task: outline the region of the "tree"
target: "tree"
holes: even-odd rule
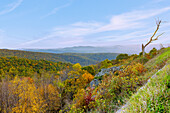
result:
[[[129,57],[128,54],[119,54],[116,58],[117,62],[118,60],[127,59]]]
[[[86,70],[88,72],[93,75],[95,75],[95,70],[93,66],[86,66],[82,68],[82,70]]]
[[[154,38],[159,29],[160,25],[162,21],[158,19],[156,22],[157,26],[156,30],[155,31],[152,36],[151,36],[149,41],[144,45],[143,43],[142,46],[142,53],[143,57],[145,54],[145,50],[146,46],[147,46],[154,41],[158,40],[158,39],[163,33],[159,35],[155,38]]]
[[[90,83],[94,78],[94,76],[87,72],[86,72],[81,76],[87,81],[85,82]]]

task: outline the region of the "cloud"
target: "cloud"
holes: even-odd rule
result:
[[[119,35],[115,35],[103,37],[99,37],[102,39],[105,39],[105,45],[108,45],[110,42],[110,45],[113,44],[114,41],[116,44],[136,44],[147,43],[150,38],[153,34],[153,32],[150,32],[154,29],[152,26],[151,28],[139,31],[137,31],[125,34]],[[160,37],[159,38],[156,42],[155,40],[154,43],[169,43],[170,41],[169,36],[170,38],[170,33],[169,35],[170,29],[168,30],[164,30],[165,33]],[[160,31],[158,31],[158,34],[157,32],[156,36],[160,34]]]
[[[68,4],[65,4],[61,6],[55,8],[50,12],[41,18],[44,18],[57,13],[58,10],[59,12],[59,10],[67,7],[71,5],[71,3],[66,3]]]
[[[68,26],[63,27],[59,27],[55,28],[55,32],[59,35],[64,36],[84,36],[92,34],[104,32],[111,31],[115,31],[120,30],[118,31],[127,30],[133,29],[146,27],[145,26],[145,22],[142,21],[145,19],[149,19],[147,18],[153,17],[160,14],[170,10],[170,7],[167,7],[165,8],[153,10],[140,11],[136,11],[125,13],[119,15],[115,15],[111,18],[109,23],[93,22],[79,22],[72,24]]]
[[[121,15],[116,15],[111,18],[110,23],[98,29],[98,31],[102,31],[100,32],[106,31],[119,30],[123,30],[132,29],[144,27],[145,25],[141,20],[147,19],[151,17],[153,17],[165,12],[170,10],[170,7],[166,7],[166,8],[159,9],[139,11],[134,11],[126,13],[120,14]]]
[[[123,34],[115,35],[114,34],[112,35],[97,37],[97,40],[91,40],[88,42],[90,43],[94,45],[94,44],[97,45],[104,46],[102,45],[109,46],[113,46],[113,44],[127,44],[135,42],[133,41],[136,40],[136,44],[139,43],[141,43],[141,38],[143,42],[144,41],[143,38],[146,37],[145,39],[145,43],[147,38],[148,40],[148,36],[149,37],[154,33],[150,32],[151,30],[151,28],[143,30],[142,30],[140,30],[133,32]],[[90,38],[92,39],[92,37]]]
[[[81,37],[74,37],[70,36],[68,39],[68,37],[60,36],[62,35],[57,33],[57,32],[54,31],[49,34],[41,38],[40,38],[33,40],[28,41],[18,45],[17,46],[16,48],[20,47],[18,48],[20,48],[24,46],[25,47],[30,47],[30,44],[32,48],[32,45],[37,48],[41,48],[42,45],[47,46],[47,48],[48,48],[55,45],[58,47],[62,47],[62,46],[66,45],[70,46],[69,45],[77,44],[83,42],[83,38]]]
[[[24,0],[19,0],[13,3],[9,4],[8,4],[4,10],[0,11],[0,15],[1,15],[12,12],[14,10],[18,7],[20,6],[23,1]]]
[[[48,35],[38,39],[28,41],[19,45],[20,46],[26,45],[30,45],[36,43],[37,43],[44,40],[57,36],[58,35],[56,35],[52,33],[53,34]]]
[[[146,20],[168,11],[170,10],[170,7],[166,7],[166,8],[150,10],[138,10],[117,15],[113,15],[109,21],[108,23],[96,22],[97,21],[83,22],[78,22],[65,26],[57,27],[53,29],[50,34],[46,36],[41,38],[29,41],[22,44],[23,45],[28,45],[28,46],[36,43],[45,42],[48,40],[52,39],[60,44],[63,43],[62,41],[64,41],[65,44],[73,44],[80,43],[81,41],[81,44],[87,43],[91,41],[91,43],[94,39],[95,37],[95,40],[99,40],[108,42],[119,41],[131,40],[136,38],[140,38],[148,36],[152,34],[153,27],[149,27],[149,29],[148,30],[148,25],[146,25]],[[136,32],[133,32],[125,34],[121,33],[120,35],[106,36],[101,37],[91,36],[96,34],[115,31],[127,31],[129,32],[131,30],[136,30]],[[141,30],[141,29],[145,29],[146,30]],[[85,42],[83,43],[83,41],[87,41]]]
[[[55,28],[55,32],[57,32],[59,34],[67,36],[83,36],[91,34],[103,32],[110,31],[115,31],[120,30],[118,31],[125,30],[130,30],[138,28],[142,28],[146,26],[144,21],[143,20],[153,17],[170,10],[170,7],[166,7],[166,8],[159,9],[140,11],[134,11],[117,15],[112,16],[109,23],[93,22],[78,22],[65,27],[59,27]]]
[[[88,27],[86,28],[91,27],[99,27],[103,24],[98,22],[92,21],[94,22],[79,22],[72,24],[72,26],[77,27]]]

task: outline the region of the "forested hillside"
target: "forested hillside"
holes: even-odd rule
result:
[[[115,59],[118,54],[116,53],[81,53],[83,54],[79,53],[67,53],[59,54],[49,53],[33,52],[23,51],[17,50],[13,50],[1,49],[0,52],[0,57],[10,57],[17,56],[19,58],[26,58],[34,60],[46,60],[56,62],[60,62],[58,61],[65,62],[69,62],[74,64],[77,63],[81,63],[79,64],[84,65],[97,64],[99,62],[104,60],[107,59],[112,60],[110,59]]]
[[[71,65],[73,64],[59,62],[55,63],[50,61],[42,60],[32,60],[24,58],[10,57],[9,58],[5,57],[0,57],[0,67],[1,71],[0,76],[0,112],[46,112],[50,113],[59,112],[68,112],[72,113],[89,112],[116,112],[126,101],[129,98],[142,86],[160,69],[165,65],[169,65],[170,61],[170,48],[163,48],[160,50],[153,49],[143,57],[141,53],[138,55],[133,55],[121,54],[117,56],[115,60],[109,60],[107,59],[97,64],[93,65],[86,66],[82,66],[78,63]],[[155,109],[159,112],[163,111],[168,112],[169,110],[168,96],[165,96],[168,94],[165,90],[166,95],[158,94],[158,95],[162,96],[161,101],[163,101],[162,107],[157,106],[156,100],[151,102],[152,101],[147,100],[148,105],[150,104],[151,106],[146,106],[146,110]],[[164,79],[165,84],[163,89],[168,90],[169,86],[167,79]],[[108,73],[104,73],[99,76],[99,72],[109,69]],[[110,70],[111,69],[116,69],[111,67],[117,67],[117,70]],[[135,109],[140,110],[134,105]],[[165,73],[169,73],[168,69]],[[163,77],[166,78],[167,76]]]
[[[11,76],[12,77],[19,76],[28,77],[32,77],[36,74],[41,75],[42,73],[49,72],[54,74],[58,73],[57,72],[72,66],[73,65],[69,63],[55,62],[43,60],[34,60],[23,58],[11,57],[7,58],[9,57],[0,57],[0,74],[1,76],[5,76],[7,74]]]

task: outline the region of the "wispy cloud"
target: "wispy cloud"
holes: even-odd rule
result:
[[[67,26],[63,26],[54,28],[49,35],[46,36],[41,38],[29,41],[22,44],[23,45],[29,45],[41,42],[52,39],[58,41],[58,43],[62,43],[61,40],[65,42],[63,43],[67,43],[68,42],[69,44],[74,43],[75,45],[74,41],[78,43],[82,42],[82,45],[84,40],[89,40],[89,42],[90,42],[92,38],[89,38],[91,34],[92,35],[99,33],[107,32],[112,31],[121,31],[136,30],[136,32],[134,32],[126,34],[122,34],[115,36],[116,35],[110,36],[103,36],[102,38],[103,40],[102,41],[112,42],[114,41],[131,40],[135,38],[139,38],[151,35],[152,33],[151,27],[149,30],[148,27],[145,20],[146,20],[152,17],[158,16],[158,15],[168,11],[170,10],[170,7],[166,7],[166,8],[150,10],[146,10],[134,11],[112,16],[108,23],[96,22],[95,21],[89,22],[78,22],[71,24]],[[98,37],[94,39],[96,39],[100,40],[100,37]],[[141,30],[141,29],[145,29],[146,30]],[[88,38],[90,39],[85,39]]]
[[[16,2],[9,4],[8,4],[4,10],[0,11],[0,15],[1,15],[12,12],[14,10],[18,7],[20,6],[23,1],[24,0],[17,0]]]
[[[120,30],[118,31],[125,30],[130,30],[138,28],[142,28],[146,26],[146,23],[142,21],[144,20],[153,17],[154,17],[160,14],[170,10],[170,7],[166,7],[166,8],[150,10],[140,11],[134,11],[126,13],[121,14],[119,15],[115,15],[111,18],[109,23],[93,22],[78,22],[65,27],[59,27],[55,28],[55,32],[56,32],[61,35],[67,36],[83,36],[91,34],[103,32],[110,31],[115,31]]]
[[[52,32],[49,34],[41,38],[40,38],[33,40],[28,41],[18,45],[17,46],[16,48],[20,48],[24,46],[24,47],[28,47],[29,49],[30,45],[34,45],[35,48],[41,48],[42,45],[41,45],[43,42],[45,47],[45,45],[49,45],[46,47],[48,48],[54,45],[57,45],[57,47],[61,47],[65,45],[69,45],[67,46],[71,45],[76,44],[83,42],[83,38],[81,37],[74,37],[70,36],[69,38],[64,36],[62,36],[56,32],[52,31],[54,32]],[[40,47],[39,45],[40,44]]]
[[[153,17],[170,10],[170,7],[167,7],[165,8],[153,10],[137,11],[136,11],[125,13],[119,15],[115,15],[111,18],[109,23],[93,22],[78,22],[65,27],[58,27],[54,29],[54,32],[61,36],[83,36],[97,33],[111,31],[115,31],[120,30],[118,31],[126,30],[130,30],[138,28],[142,28],[146,26],[144,21],[143,20]]]
[[[58,10],[59,11],[61,9],[65,8],[71,5],[71,2],[68,3],[55,8],[50,12],[41,18],[45,18],[52,15],[56,14]]]
[[[170,10],[170,7],[166,7],[166,8],[159,9],[139,11],[134,11],[126,13],[120,14],[121,15],[116,15],[111,18],[110,23],[98,29],[98,31],[105,31],[120,30],[124,30],[131,29],[140,28],[145,26],[145,23],[141,22],[141,20],[147,19],[158,15],[162,13],[166,12]]]

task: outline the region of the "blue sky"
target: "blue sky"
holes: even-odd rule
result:
[[[170,0],[0,0],[0,48],[59,48],[77,46],[109,46],[120,45],[139,44],[146,43],[156,28],[156,24],[155,19],[159,18],[159,19],[163,20],[159,30],[158,35],[163,32],[166,32],[158,39],[160,40],[153,42],[159,44],[170,43]]]

